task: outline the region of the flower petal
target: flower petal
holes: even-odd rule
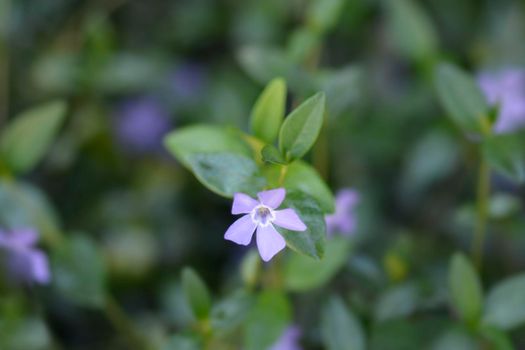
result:
[[[279,188],[271,190],[265,191],[258,193],[258,197],[261,203],[273,209],[275,209],[279,207],[285,198],[286,194],[286,190],[283,188]]]
[[[257,246],[261,257],[266,263],[268,261],[280,251],[286,247],[286,243],[283,237],[278,233],[274,227],[271,224],[265,227],[261,226],[257,227],[257,234],[256,238],[257,242]]]
[[[31,266],[32,272],[32,279],[36,282],[43,284],[48,284],[51,278],[49,268],[48,260],[45,254],[41,251],[35,250],[30,253]]]
[[[287,209],[279,210],[275,211],[275,218],[274,223],[279,226],[290,230],[297,231],[304,231],[308,228],[304,223],[299,217],[295,211],[295,210],[289,208]]]
[[[247,195],[243,193],[235,193],[234,196],[232,208],[231,213],[235,215],[238,214],[245,214],[251,212],[259,203],[254,199]]]
[[[250,215],[244,215],[233,223],[227,230],[224,237],[227,240],[229,240],[241,245],[248,245],[252,238],[254,232],[257,226],[257,224],[252,221]]]

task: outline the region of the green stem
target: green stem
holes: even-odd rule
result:
[[[472,257],[479,271],[482,268],[483,252],[484,243],[486,235],[487,227],[488,205],[490,190],[490,169],[486,160],[482,158],[480,162],[477,192],[477,218],[474,235],[472,243]]]
[[[279,181],[279,185],[281,188],[284,184],[284,183],[288,169],[288,165],[282,165],[280,170]]]
[[[145,339],[137,332],[134,326],[128,319],[124,311],[120,307],[118,303],[111,296],[107,296],[106,300],[105,311],[108,318],[118,331],[123,334],[126,338],[129,344],[130,348],[138,350],[150,350],[152,349]]]

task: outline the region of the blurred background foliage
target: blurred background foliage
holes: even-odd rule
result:
[[[53,281],[50,286],[21,288],[3,284],[0,296],[0,349],[129,349],[129,343],[122,335],[147,339],[155,348],[194,349],[193,336],[207,334],[205,327],[231,335],[246,320],[244,349],[266,349],[292,319],[303,331],[301,341],[304,349],[508,349],[525,347],[525,328],[520,320],[508,326],[474,332],[449,303],[449,259],[456,250],[468,250],[475,222],[475,192],[478,156],[475,145],[448,118],[440,105],[433,80],[435,64],[446,59],[474,74],[481,71],[522,65],[525,59],[525,5],[520,1],[442,0],[191,0],[164,1],[0,0],[0,122],[3,127],[23,112],[50,101],[66,101],[64,116],[50,132],[54,139],[39,139],[26,129],[17,136],[30,141],[33,151],[46,148],[46,154],[16,164],[16,174],[6,170],[4,158],[0,172],[0,223],[4,229],[31,226],[41,231],[42,245],[52,258]],[[255,299],[239,286],[249,286],[258,265],[245,249],[226,243],[222,235],[231,222],[230,203],[205,189],[163,148],[162,137],[169,131],[190,124],[206,122],[248,128],[251,107],[265,84],[278,75],[287,79],[291,101],[301,100],[318,90],[327,93],[328,118],[318,145],[308,157],[334,190],[351,186],[360,192],[361,201],[356,213],[359,227],[341,256],[327,256],[333,266],[319,281],[308,281],[308,273],[285,272],[286,297],[267,289]],[[490,222],[481,279],[485,292],[498,282],[525,269],[525,221],[522,186],[504,176],[492,172],[489,211]],[[196,323],[184,296],[195,270],[207,284],[215,303],[211,315],[202,310],[206,322]],[[224,345],[219,335],[209,349],[237,349],[236,345]],[[308,261],[295,264],[309,272]],[[525,294],[523,282],[513,292]],[[193,267],[181,276],[183,266]]]

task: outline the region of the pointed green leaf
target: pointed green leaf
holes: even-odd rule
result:
[[[339,297],[331,297],[322,310],[321,323],[322,321],[321,330],[326,350],[362,350],[366,349],[366,341],[364,332],[360,323],[356,316],[350,310]]]
[[[506,330],[511,330],[521,325],[525,324],[525,273],[508,278],[496,285],[488,294],[485,304],[485,310],[483,319],[484,323]]]
[[[0,135],[0,157],[5,164],[13,171],[17,173],[26,172],[30,170],[37,164],[47,151],[63,122],[66,115],[66,106],[64,102],[60,101],[55,101],[31,109],[14,118],[13,120]]]
[[[284,279],[286,288],[291,291],[301,292],[310,290],[322,286],[332,278],[344,264],[347,261],[350,250],[350,241],[341,237],[335,237],[327,242],[325,256],[321,261],[314,260],[306,256],[298,254],[293,254],[289,256],[286,262],[284,270]]]
[[[192,155],[187,158],[190,169],[202,184],[212,191],[222,196],[230,198],[236,193],[240,192],[252,195],[264,189],[266,181],[260,173],[256,163],[251,159],[247,157],[231,153],[197,153]]]
[[[290,248],[300,253],[316,259],[321,259],[324,255],[326,240],[326,231],[324,215],[315,199],[305,193],[299,192],[288,192],[285,200],[282,206],[284,208],[291,208],[295,210],[307,227],[307,231],[290,231],[276,226],[277,230],[282,234]]]
[[[284,165],[288,164],[286,160],[280,152],[275,146],[271,145],[267,145],[262,149],[261,153],[263,161],[270,163]]]
[[[190,268],[184,268],[182,272],[182,285],[184,293],[191,309],[195,317],[201,320],[207,318],[211,309],[211,298],[208,289],[202,280],[194,270]]]
[[[104,307],[106,300],[106,271],[103,257],[96,245],[88,236],[76,235],[70,238],[56,251],[53,257],[53,285],[58,291],[62,295],[71,301],[82,306],[100,308]]]
[[[258,297],[255,306],[252,308],[246,324],[244,342],[244,349],[249,350],[268,350],[277,340],[290,322],[291,316],[291,307],[289,302],[283,292],[268,290],[261,292]]]
[[[283,78],[276,78],[269,83],[257,100],[252,111],[251,118],[251,128],[254,135],[269,144],[274,142],[278,135],[284,115],[286,106],[286,84]]]
[[[300,191],[305,193],[317,200],[321,208],[324,213],[332,213],[335,209],[335,202],[334,197],[330,189],[315,169],[307,163],[302,161],[296,161],[289,165],[284,182],[284,186],[287,190],[294,191]]]
[[[486,138],[483,142],[483,154],[489,163],[491,167],[512,179],[521,183],[525,181],[525,149],[524,134],[506,134],[502,135],[496,135]]]
[[[477,323],[481,314],[482,308],[483,294],[481,284],[476,271],[468,259],[462,253],[456,253],[451,259],[449,270],[449,284],[451,301],[452,305],[462,320],[472,325]]]
[[[438,96],[447,113],[456,124],[465,132],[471,132],[485,134],[490,131],[490,124],[488,120],[489,111],[489,107],[485,98],[476,83],[471,76],[459,68],[451,64],[443,63],[438,66],[435,72],[435,80]]]
[[[286,154],[287,158],[291,160],[300,158],[306,154],[315,142],[320,132],[322,126],[325,109],[325,97],[324,93],[319,93],[309,98],[293,111],[290,114],[285,120],[281,128],[279,138],[279,145],[281,150]]]

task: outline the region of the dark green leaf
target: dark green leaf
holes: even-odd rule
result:
[[[449,283],[451,303],[461,319],[470,324],[477,324],[482,310],[483,294],[481,284],[476,271],[468,259],[460,253],[456,253],[451,259],[449,270]]]
[[[175,335],[170,337],[168,341],[163,345],[162,350],[201,350],[202,346],[199,340],[192,336],[188,335]]]
[[[276,342],[290,322],[291,316],[291,307],[288,300],[284,294],[278,291],[267,290],[262,292],[258,297],[255,305],[251,310],[246,324],[244,342],[244,349],[249,350],[266,350]]]
[[[459,329],[452,329],[448,330],[437,338],[433,343],[431,350],[479,350],[480,346],[479,342],[477,342],[473,335],[469,333],[462,329],[458,328]]]
[[[319,0],[309,3],[311,4],[307,14],[307,22],[309,27],[314,31],[322,34],[330,30],[336,25],[339,18],[342,12],[343,7],[345,3],[345,0]]]
[[[233,331],[244,323],[254,303],[253,296],[242,290],[239,290],[220,302],[213,308],[211,316],[211,325],[215,332],[223,334],[227,334]]]
[[[350,241],[341,237],[335,237],[327,242],[326,249],[326,253],[324,259],[317,261],[303,255],[293,254],[289,256],[284,269],[284,279],[286,288],[291,291],[295,291],[299,292],[306,291],[322,286],[330,280],[344,264],[347,260],[350,249]]]
[[[410,315],[416,309],[419,296],[417,287],[412,283],[406,283],[394,287],[384,292],[378,301],[375,308],[375,319],[380,322],[396,318],[401,318]]]
[[[284,182],[284,187],[290,191],[300,191],[305,193],[317,200],[321,208],[324,213],[332,213],[335,209],[335,204],[333,195],[330,189],[315,169],[305,162],[301,161],[296,161],[289,165]]]
[[[491,167],[512,179],[518,182],[525,182],[525,149],[524,134],[506,134],[504,135],[496,135],[486,138],[483,143],[483,153]]]
[[[213,125],[194,125],[187,127],[178,129],[172,132],[165,137],[164,142],[167,149],[182,163],[188,167],[189,163],[188,158],[195,153],[205,153],[228,152],[251,157],[252,151],[242,138],[239,132],[235,130]]]
[[[486,339],[491,345],[490,350],[513,350],[515,349],[513,345],[509,335],[508,335],[500,329],[488,326],[484,326],[486,327],[481,327],[480,332],[484,339]]]
[[[434,28],[429,18],[417,1],[407,0],[386,0],[388,21],[388,34],[392,37],[392,41],[401,54],[406,57],[418,60],[427,59],[431,57],[435,54],[438,48],[438,38]]]
[[[264,189],[266,182],[255,162],[250,158],[240,155],[232,153],[195,153],[187,158],[189,167],[200,182],[209,189],[218,194],[227,197],[232,197],[234,193],[240,192],[252,195]]]
[[[251,118],[251,127],[254,135],[264,141],[270,144],[274,142],[278,135],[285,112],[286,102],[286,82],[281,78],[276,78],[269,83],[257,100],[252,111]]]
[[[74,235],[61,245],[53,257],[53,271],[54,285],[59,293],[72,302],[82,306],[101,308],[104,307],[106,299],[106,285],[105,281],[106,273],[102,254],[98,250],[94,242],[86,236]]]
[[[292,160],[300,158],[306,154],[316,141],[322,126],[325,109],[325,97],[324,93],[319,93],[309,98],[293,111],[290,114],[285,120],[281,128],[279,138],[279,145],[281,150],[286,154],[287,158]]]
[[[366,340],[364,332],[359,321],[347,307],[339,297],[331,297],[323,308],[321,320],[322,324],[321,327],[324,343],[327,350],[362,350],[366,349]]]
[[[492,325],[501,329],[510,330],[515,328],[525,323],[525,274],[522,274],[506,279],[490,290],[486,299],[483,321],[486,324]]]
[[[45,195],[37,188],[27,183],[4,181],[0,181],[0,225],[4,227],[14,229],[14,228],[33,227],[37,228],[42,236],[43,240],[49,242],[57,240],[57,233],[59,230],[59,224],[57,216],[53,208]]]
[[[271,145],[265,145],[261,152],[263,161],[270,163],[276,164],[285,165],[288,163],[281,153],[275,146]]]
[[[307,230],[302,232],[296,231],[292,231],[277,227],[278,231],[282,234],[290,248],[300,253],[311,257],[315,259],[321,259],[324,255],[326,240],[326,230],[324,216],[316,200],[304,193],[298,192],[289,192],[281,208],[293,208],[302,220],[307,225]]]
[[[443,63],[438,66],[435,73],[435,80],[438,96],[447,113],[452,119],[464,132],[485,134],[490,131],[490,124],[488,120],[489,107],[485,98],[477,85],[470,75],[452,64]]]
[[[19,173],[26,172],[32,169],[40,160],[44,155],[48,149],[64,120],[66,113],[66,106],[64,102],[60,101],[55,101],[29,110],[16,117],[6,128],[2,133],[0,137],[0,157],[5,164],[13,171]]]
[[[192,268],[184,268],[182,272],[182,285],[184,293],[192,311],[197,319],[204,319],[208,317],[211,307],[211,298],[208,289],[202,280]]]

